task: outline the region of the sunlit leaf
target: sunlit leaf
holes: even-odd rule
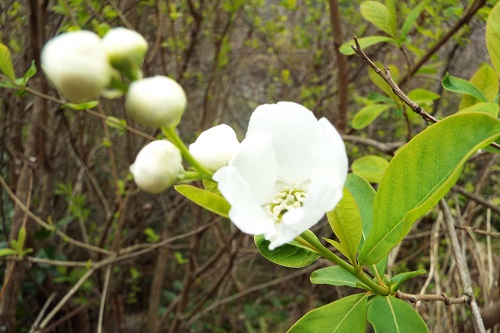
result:
[[[365,1],[361,3],[360,8],[362,16],[368,21],[373,24],[378,28],[386,33],[393,38],[396,38],[396,22],[394,13],[390,11],[388,7],[381,3],[376,1]]]
[[[496,71],[497,75],[500,75],[500,2],[498,2],[491,11],[486,24],[486,44],[491,61]]]
[[[381,259],[406,236],[415,221],[433,207],[449,190],[459,177],[463,165],[474,152],[490,143],[500,136],[500,121],[488,115],[481,113],[463,113],[448,117],[429,127],[416,136],[397,153],[391,161],[375,195],[373,222],[370,233],[360,252],[358,259],[361,264],[367,265],[376,263]]]
[[[16,78],[10,51],[8,47],[2,43],[0,43],[0,72],[1,72],[10,79],[14,81]]]
[[[181,194],[196,204],[218,215],[223,217],[228,218],[228,214],[230,209],[230,205],[225,198],[204,189],[203,189],[189,185],[177,185],[173,187]]]
[[[367,303],[368,295],[364,294],[356,294],[339,299],[336,301],[313,310],[309,312],[305,315],[291,327],[288,333],[363,333],[366,331]]]
[[[354,117],[352,124],[352,128],[359,130],[364,128],[368,126],[382,113],[391,107],[393,105],[383,104],[372,104],[364,107],[359,110]]]
[[[428,2],[427,0],[421,2],[411,10],[409,14],[406,16],[400,31],[400,36],[401,38],[405,38],[415,25],[415,23],[418,18],[424,9]]]
[[[393,292],[397,291],[400,287],[403,282],[409,279],[420,275],[425,274],[426,271],[424,269],[420,269],[416,271],[406,272],[399,274],[391,278],[390,283],[392,293]]]
[[[494,69],[487,65],[482,65],[474,74],[469,81],[471,83],[479,89],[484,95],[488,102],[493,102],[497,95],[499,90],[499,85],[498,76]],[[459,110],[469,107],[481,101],[477,98],[473,96],[469,95],[463,95],[459,106]]]
[[[342,286],[357,287],[357,278],[339,266],[332,266],[319,269],[313,272],[310,277],[311,283],[316,284],[326,284],[336,286]]]
[[[368,320],[373,326],[376,333],[396,332],[401,333],[421,333],[428,332],[428,329],[423,320],[413,307],[403,301],[390,296],[376,296],[368,302]]]
[[[499,110],[499,106],[498,103],[490,103],[480,102],[468,107],[462,109],[457,112],[462,113],[479,112],[483,112],[492,116],[496,118],[498,117]]]
[[[397,45],[397,41],[391,37],[375,35],[373,36],[358,38],[358,42],[360,45],[361,49],[365,50],[367,48],[376,44],[384,42],[388,42],[394,45]],[[344,43],[340,46],[339,51],[343,54],[347,55],[351,55],[355,54],[355,52],[350,45],[356,45],[354,39],[349,40],[351,41]]]
[[[371,183],[379,183],[381,180],[386,170],[389,163],[383,158],[378,156],[372,155],[367,155],[353,161],[351,166],[353,173],[363,178],[367,181]]]

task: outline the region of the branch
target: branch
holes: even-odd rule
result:
[[[444,219],[448,229],[448,233],[451,240],[452,251],[456,262],[462,283],[464,296],[468,297],[468,303],[471,310],[471,314],[476,332],[482,333],[486,332],[479,310],[478,306],[474,297],[470,274],[465,259],[462,254],[456,231],[454,226],[455,224],[449,208],[444,199],[441,199],[439,203],[444,216]]]
[[[387,143],[382,143],[378,141],[369,138],[365,138],[357,136],[342,134],[342,140],[357,144],[361,144],[365,145],[370,146],[380,151],[393,156],[395,151],[405,143],[401,142]]]
[[[380,70],[373,62],[364,52],[361,48],[357,37],[353,37],[356,45],[350,45],[356,54],[360,55],[365,62],[385,81],[388,83],[394,93],[407,105],[416,113],[422,117],[426,121],[432,123],[436,123],[439,121],[427,112],[420,106],[409,98],[399,87],[394,81],[391,76],[389,68],[385,65],[384,68],[385,73]],[[489,145],[499,150],[500,150],[500,144],[494,142]]]
[[[396,293],[396,298],[410,301],[411,303],[415,303],[419,301],[441,301],[448,305],[465,303],[469,302],[470,298],[466,295],[462,295],[461,297],[448,297],[445,293],[439,294],[427,294],[419,295],[409,294],[402,292],[398,290]]]

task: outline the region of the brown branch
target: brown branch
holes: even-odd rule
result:
[[[451,241],[452,252],[456,262],[463,287],[463,294],[469,298],[468,304],[471,310],[471,316],[477,333],[485,333],[486,331],[474,296],[470,274],[464,257],[463,257],[459,242],[455,228],[455,223],[445,199],[441,199],[439,203],[440,207],[443,212],[444,219],[448,229],[448,233]]]
[[[458,229],[464,230],[466,231],[475,233],[492,237],[496,238],[500,238],[500,233],[498,232],[491,232],[475,228],[476,227],[466,226],[455,224],[455,227]]]
[[[447,34],[432,47],[412,68],[408,70],[407,74],[401,79],[400,84],[403,86],[408,80],[411,77],[429,60],[432,56],[435,53],[463,26],[467,23],[486,2],[486,0],[476,0],[469,8],[460,20],[449,30]]]
[[[364,52],[361,48],[357,37],[353,37],[356,45],[350,45],[356,54],[360,55],[365,62],[387,83],[388,83],[394,93],[406,104],[416,113],[422,117],[426,121],[432,123],[436,123],[439,121],[427,112],[420,106],[409,98],[399,87],[394,81],[391,76],[389,68],[390,67],[384,66],[384,72],[382,72]],[[499,150],[500,150],[500,144],[494,142],[489,145]]]
[[[488,201],[479,196],[472,193],[468,192],[462,187],[456,185],[456,186],[453,187],[453,190],[476,202],[490,209],[494,212],[500,214],[500,207],[494,205]]]
[[[348,142],[370,146],[380,151],[390,155],[394,155],[395,151],[405,143],[401,142],[387,143],[382,143],[378,141],[369,138],[365,138],[357,136],[343,134],[342,137],[343,140]]]
[[[447,305],[466,303],[470,300],[469,296],[463,295],[460,297],[448,297],[445,293],[439,294],[429,294],[417,295],[405,293],[398,290],[395,296],[397,298],[410,301],[411,303],[415,303],[419,301],[426,301],[424,302],[434,301],[432,302],[439,301],[443,302]]]

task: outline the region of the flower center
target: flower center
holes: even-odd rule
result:
[[[276,221],[280,221],[283,215],[287,212],[301,207],[306,199],[306,194],[304,191],[296,189],[295,188],[286,186],[282,190],[282,191],[277,193],[271,204],[269,206],[270,212],[276,220]]]

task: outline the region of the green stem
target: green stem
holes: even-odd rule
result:
[[[174,127],[166,128],[162,126],[162,130],[165,136],[180,150],[181,154],[186,161],[198,172],[199,176],[203,179],[207,179],[212,180],[213,173],[201,165],[190,153],[188,149],[185,145],[181,139],[177,134]]]
[[[379,285],[375,282],[361,270],[361,267],[355,267],[351,265],[333,253],[320,243],[318,239],[310,233],[304,232],[300,236],[304,240],[312,247],[321,255],[326,259],[338,265],[351,274],[356,277],[359,281],[363,283],[370,288],[374,292],[380,295],[387,295],[391,293],[388,287]]]

